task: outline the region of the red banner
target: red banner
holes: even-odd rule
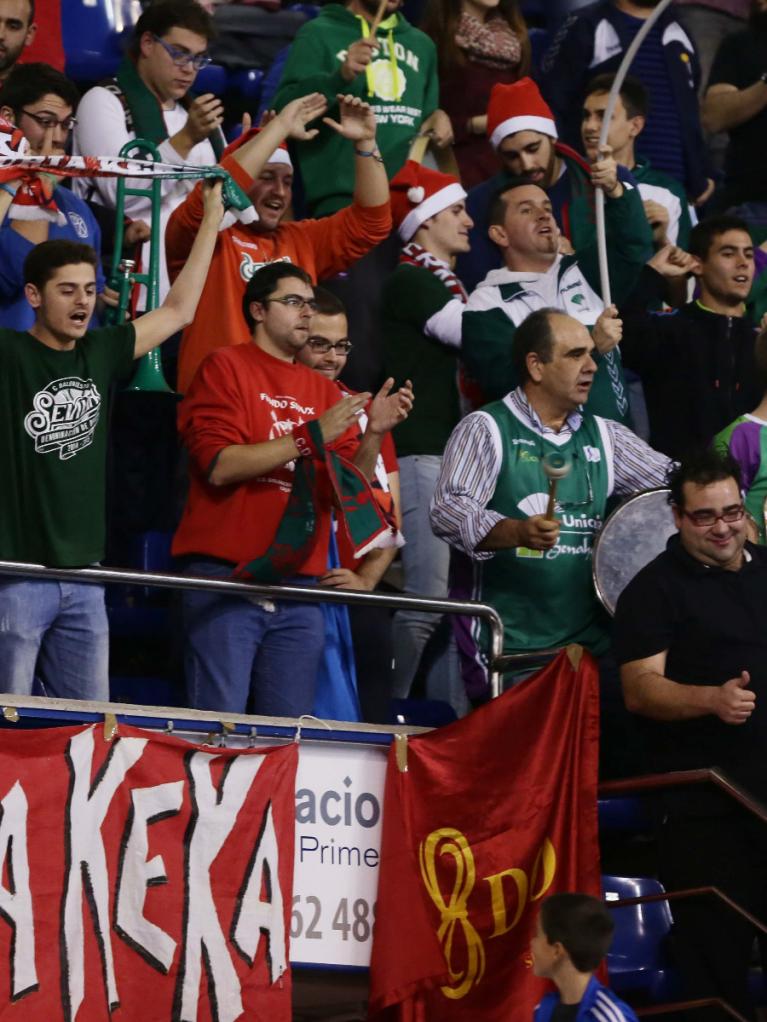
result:
[[[101,726],[1,732],[0,748],[0,1020],[60,1022],[231,1022],[248,1018],[288,1022],[292,1013],[287,939],[292,893],[294,841],[294,794],[298,749],[295,744],[265,751],[214,749],[124,726],[111,741]]]
[[[540,902],[548,893],[575,891],[601,895],[597,824],[597,784],[599,719],[598,674],[594,659],[572,646],[547,668],[461,721],[392,749],[388,764],[377,912],[371,968],[371,1014],[400,1004],[399,1017],[444,1022],[528,1022],[546,986],[532,974],[529,947]]]

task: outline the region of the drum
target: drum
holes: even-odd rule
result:
[[[606,520],[594,544],[592,570],[595,589],[602,604],[610,614],[614,614],[618,598],[625,587],[641,569],[665,549],[668,538],[676,532],[672,511],[668,502],[669,488],[660,488],[641,492],[633,496],[615,509]]]

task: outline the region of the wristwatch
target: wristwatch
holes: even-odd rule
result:
[[[767,70],[763,72],[759,76],[758,80],[767,85]]]

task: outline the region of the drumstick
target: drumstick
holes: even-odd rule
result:
[[[389,0],[380,0],[379,6],[375,17],[371,25],[370,32],[370,38],[374,37],[379,27],[384,15],[388,1]]]
[[[564,456],[558,453],[553,453],[544,457],[541,462],[542,468],[548,480],[549,486],[549,494],[547,507],[544,517],[549,520],[555,521],[554,513],[558,481],[564,478],[570,473],[571,467],[570,461]]]

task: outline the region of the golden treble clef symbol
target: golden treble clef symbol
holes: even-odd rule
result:
[[[467,901],[475,885],[476,875],[474,857],[468,842],[461,832],[453,828],[441,828],[432,832],[419,847],[420,869],[425,886],[441,917],[437,935],[444,952],[452,984],[441,988],[443,994],[452,999],[461,999],[482,979],[485,969],[485,953],[481,938],[468,916]],[[446,902],[437,874],[437,861],[443,857],[452,858],[455,872],[452,890]],[[466,946],[465,969],[455,969],[453,963],[455,928],[459,923]]]

